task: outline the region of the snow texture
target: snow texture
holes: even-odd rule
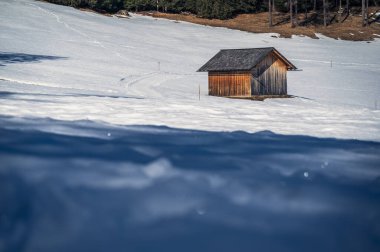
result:
[[[242,251],[380,251],[380,85],[379,40],[369,43],[334,40],[321,36],[318,40],[302,37],[287,39],[274,38],[269,34],[256,34],[133,15],[128,19],[120,19],[32,0],[1,0],[0,8],[0,252],[39,251]],[[207,74],[195,71],[222,48],[246,48],[274,46],[302,71],[288,72],[289,93],[298,97],[291,99],[276,99],[260,102],[212,97],[207,96]],[[201,87],[200,101],[197,93]]]

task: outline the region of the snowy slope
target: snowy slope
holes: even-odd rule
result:
[[[0,111],[2,115],[26,117],[47,117],[66,120],[88,119],[123,125],[147,124],[217,131],[243,130],[249,132],[269,130],[279,133],[376,140],[380,140],[380,88],[379,84],[380,68],[378,57],[380,50],[379,41],[369,43],[334,40],[322,37],[318,40],[300,37],[289,39],[274,38],[267,34],[254,34],[220,28],[207,27],[186,23],[135,16],[129,19],[118,19],[41,2],[25,0],[5,0],[0,2],[0,88],[1,92]],[[289,72],[289,93],[303,98],[257,102],[233,100],[207,96],[207,77],[205,73],[196,73],[197,69],[221,48],[241,48],[274,46],[303,71]],[[201,86],[202,100],[198,102],[198,86]]]
[[[131,19],[119,19],[31,0],[0,0],[0,252],[101,251],[227,251],[269,251],[379,251],[380,245],[380,168],[380,67],[379,63],[380,41],[368,43],[333,40],[322,37],[318,40],[299,37],[288,39],[273,38],[270,34],[252,34],[220,28],[207,27],[133,15]],[[289,73],[289,92],[299,98],[270,100],[258,102],[211,97],[207,96],[207,75],[195,71],[221,48],[274,46],[303,70]],[[201,101],[197,96],[201,86]]]

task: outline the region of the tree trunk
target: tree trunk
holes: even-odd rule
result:
[[[291,27],[294,27],[293,14],[293,0],[289,0],[290,15],[290,17]]]
[[[314,4],[313,9],[315,12],[317,8],[317,2],[318,1],[314,0]]]
[[[362,25],[364,28],[365,24],[365,0],[362,0]]]
[[[342,0],[339,0],[339,10],[343,9],[342,8]]]
[[[295,0],[295,20],[294,18],[295,22],[295,26],[298,26],[298,0]]]
[[[269,27],[272,27],[272,0],[268,0],[269,17]]]
[[[368,9],[369,5],[369,0],[366,0],[366,26],[370,25],[369,24],[369,7]]]
[[[326,9],[326,4],[327,0],[323,0],[323,13],[324,25],[326,28],[327,24]]]
[[[347,14],[351,13],[349,11],[349,0],[346,0],[346,4]]]

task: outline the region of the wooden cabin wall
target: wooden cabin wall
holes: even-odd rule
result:
[[[271,53],[254,68],[252,74],[253,74],[252,83],[252,95],[287,95],[287,67],[285,63],[272,53]]]
[[[216,96],[251,96],[251,82],[252,74],[249,72],[209,72],[209,95]]]

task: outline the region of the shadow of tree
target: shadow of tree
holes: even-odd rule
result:
[[[375,11],[368,17],[369,21],[369,24],[376,23],[380,23],[380,15],[376,14],[380,12],[380,9],[379,9]]]
[[[138,100],[143,99],[145,98],[132,96],[118,95],[111,95],[84,93],[68,93],[62,94],[40,93],[36,93],[18,92],[0,91],[0,99],[14,99],[21,100],[20,96],[42,97],[95,97],[104,98],[125,99],[138,99]],[[51,102],[53,101],[48,101],[44,100],[34,99],[36,101]],[[28,99],[24,99],[27,100],[33,100],[30,98]]]
[[[86,121],[69,122],[49,119],[17,118],[1,116],[0,121],[0,241],[5,251],[142,251],[320,251],[350,251],[354,245],[361,251],[377,251],[380,246],[378,242],[380,217],[379,184],[380,143],[376,142],[277,134],[267,131],[252,134],[244,132],[213,132],[178,129],[160,126],[118,126]]]
[[[67,57],[56,56],[40,55],[28,54],[20,53],[4,52],[0,52],[0,66],[4,66],[8,64],[22,63],[29,62],[40,62],[44,60],[52,60],[67,59]]]

